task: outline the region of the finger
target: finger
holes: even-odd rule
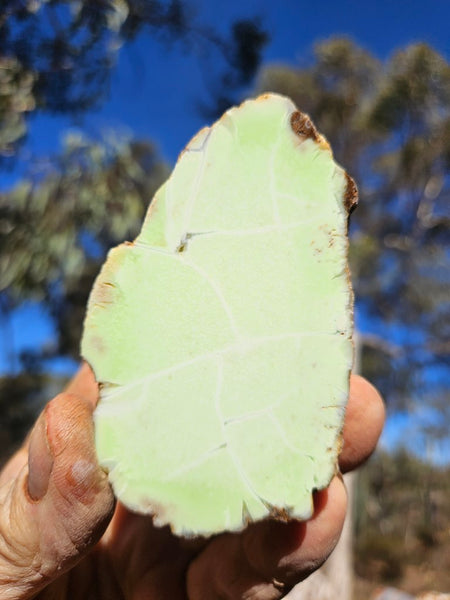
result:
[[[383,427],[385,418],[385,410],[383,401],[377,390],[366,379],[354,374],[351,379],[349,400],[347,407],[343,433],[343,448],[339,458],[340,469],[344,473],[357,467],[369,457],[375,448]]]
[[[0,597],[5,600],[28,599],[77,562],[98,541],[106,526],[114,507],[114,499],[105,474],[97,465],[93,440],[92,407],[86,400],[69,394],[61,394],[49,403],[39,418],[30,436],[28,462],[21,470],[16,479],[0,488]]]
[[[94,373],[88,363],[84,362],[83,363],[75,375],[66,387],[65,391],[85,398],[94,408],[98,400],[98,385],[95,379]]]
[[[91,369],[87,363],[83,363],[79,370],[66,387],[65,391],[85,398],[92,406],[96,405],[98,397],[98,386],[93,373]],[[15,478],[18,473],[27,462],[28,458],[28,450],[29,434],[24,441],[22,446],[8,461],[3,468],[0,474],[0,486]]]
[[[162,527],[157,527],[153,524],[153,520],[150,516],[133,513],[119,502],[116,507],[114,518],[101,542],[108,547],[108,557],[114,573],[122,574],[122,584],[126,581],[127,598],[143,599],[178,600],[185,598],[185,574],[187,566],[202,540],[188,540],[175,536],[168,526]]]
[[[187,576],[188,594],[189,600],[233,600],[250,597],[254,600],[279,600],[295,585],[306,577],[323,563],[336,545],[344,523],[347,501],[345,486],[340,478],[334,477],[328,489],[315,494],[315,509],[313,517],[308,522],[292,521],[287,523],[271,520],[264,521],[251,525],[241,534],[224,534],[212,541],[190,566]]]

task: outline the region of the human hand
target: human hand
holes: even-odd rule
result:
[[[0,475],[0,599],[5,600],[25,600],[30,598],[66,600],[123,600],[277,600],[322,564],[337,543],[346,513],[346,491],[341,477],[336,476],[327,489],[314,494],[314,516],[307,522],[292,521],[287,523],[270,520],[252,524],[240,534],[225,533],[208,540],[182,540],[172,535],[168,527],[155,528],[150,517],[133,514],[118,502],[116,506],[105,472],[97,465],[93,437],[92,413],[97,399],[97,387],[91,371],[85,364],[65,392],[51,401],[44,410],[23,447],[13,456]],[[342,473],[354,469],[371,454],[380,434],[384,419],[384,408],[380,397],[374,388],[362,378],[353,375],[344,429],[344,443],[339,462]]]

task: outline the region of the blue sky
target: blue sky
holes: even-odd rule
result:
[[[346,35],[383,60],[390,56],[395,50],[415,41],[426,41],[447,57],[450,52],[450,35],[448,29],[450,18],[450,2],[446,0],[341,0],[307,0],[230,0],[224,1],[196,0],[198,21],[213,24],[215,28],[226,32],[232,19],[258,15],[271,38],[263,54],[264,62],[282,62],[292,64],[304,64],[311,60],[313,43],[334,35]],[[204,84],[198,58],[182,52],[177,44],[171,49],[148,36],[141,35],[135,43],[123,47],[119,53],[117,65],[112,77],[109,99],[100,109],[89,114],[79,123],[87,130],[96,134],[110,128],[119,129],[124,135],[129,134],[152,138],[169,162],[173,162],[191,136],[206,122],[195,106],[204,91]],[[39,116],[34,118],[25,152],[36,155],[57,150],[63,132],[71,123],[69,118]],[[0,186],[4,187],[10,180],[4,179]]]
[[[64,134],[69,128],[79,127],[96,137],[112,129],[125,136],[136,136],[153,140],[166,160],[172,164],[191,136],[206,123],[195,104],[204,93],[204,81],[198,58],[182,52],[177,44],[171,48],[161,44],[149,36],[141,35],[134,43],[121,49],[112,75],[109,98],[100,109],[93,111],[75,123],[69,117],[36,115],[31,121],[29,137],[21,153],[23,167],[32,159],[57,151]],[[447,57],[450,53],[450,0],[340,0],[318,0],[314,1],[282,0],[233,0],[224,1],[197,0],[198,21],[209,23],[225,33],[234,18],[259,15],[271,38],[263,53],[264,63],[281,62],[293,65],[305,65],[312,59],[313,44],[334,35],[346,35],[384,61],[396,50],[412,42],[425,41]],[[16,313],[13,320],[13,339],[16,350],[52,342],[52,326],[39,305],[27,305]],[[399,417],[395,424],[389,423],[385,439],[393,441],[407,430],[409,420]],[[9,187],[21,172],[19,170],[9,174],[0,172],[0,190]],[[0,372],[8,370],[7,345],[4,337],[0,349]],[[74,366],[64,361],[56,365],[60,371],[70,370]]]

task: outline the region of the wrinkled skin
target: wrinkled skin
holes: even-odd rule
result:
[[[115,501],[105,474],[96,462],[93,438],[92,412],[97,399],[97,388],[91,370],[85,364],[63,394],[49,402],[23,447],[13,456],[0,475],[0,597],[4,600],[46,599],[83,600],[233,600],[237,599],[274,600],[284,597],[292,587],[305,578],[325,560],[338,540],[346,512],[346,492],[341,477],[335,477],[327,490],[315,493],[315,515],[307,522],[288,522],[265,521],[251,525],[240,534],[225,533],[210,540],[181,541],[172,536],[168,528],[153,528],[151,518],[132,514]],[[376,390],[362,378],[353,376],[344,432],[344,444],[340,459],[342,473],[355,468],[370,455],[380,434],[384,418],[383,404]]]

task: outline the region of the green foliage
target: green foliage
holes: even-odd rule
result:
[[[35,82],[35,78],[33,73],[22,66],[16,58],[0,57],[0,155],[7,155],[13,152],[14,146],[26,133],[26,126],[25,117],[26,113],[32,111],[35,107],[35,99],[33,93],[33,87]]]
[[[450,68],[446,60],[441,55],[425,44],[418,43],[396,53],[392,58],[388,67],[388,77],[381,89],[372,110],[370,122],[374,128],[383,130],[389,133],[398,128],[404,128],[410,133],[420,133],[424,126],[431,128],[441,122],[442,117],[439,113],[442,107],[448,105],[450,101]]]
[[[384,534],[378,531],[372,531],[357,541],[356,548],[356,553],[358,557],[358,563],[357,574],[367,579],[389,583],[397,582],[404,572],[404,552],[402,540],[394,536]]]
[[[423,581],[426,589],[431,587],[445,591],[450,584],[448,565],[450,542],[450,506],[448,502],[450,495],[450,469],[436,466],[415,457],[402,448],[393,453],[378,452],[359,474],[355,505],[355,571],[364,578],[385,583],[396,581],[400,587],[408,589],[408,577],[409,569],[418,567],[427,574],[427,581]]]
[[[101,104],[106,98],[109,88],[110,74],[123,44],[142,34],[151,35],[160,39],[161,43],[182,45],[183,52],[194,54],[205,71],[205,78],[212,96],[211,104],[221,105],[225,100],[230,101],[237,90],[250,83],[259,65],[261,52],[268,38],[256,17],[233,21],[228,34],[220,34],[196,15],[194,2],[177,0],[106,0],[99,2],[88,0],[2,0],[0,8],[0,156],[8,156],[15,152],[27,129],[26,113],[34,110],[79,113]],[[214,71],[204,58],[209,55],[215,58]]]

